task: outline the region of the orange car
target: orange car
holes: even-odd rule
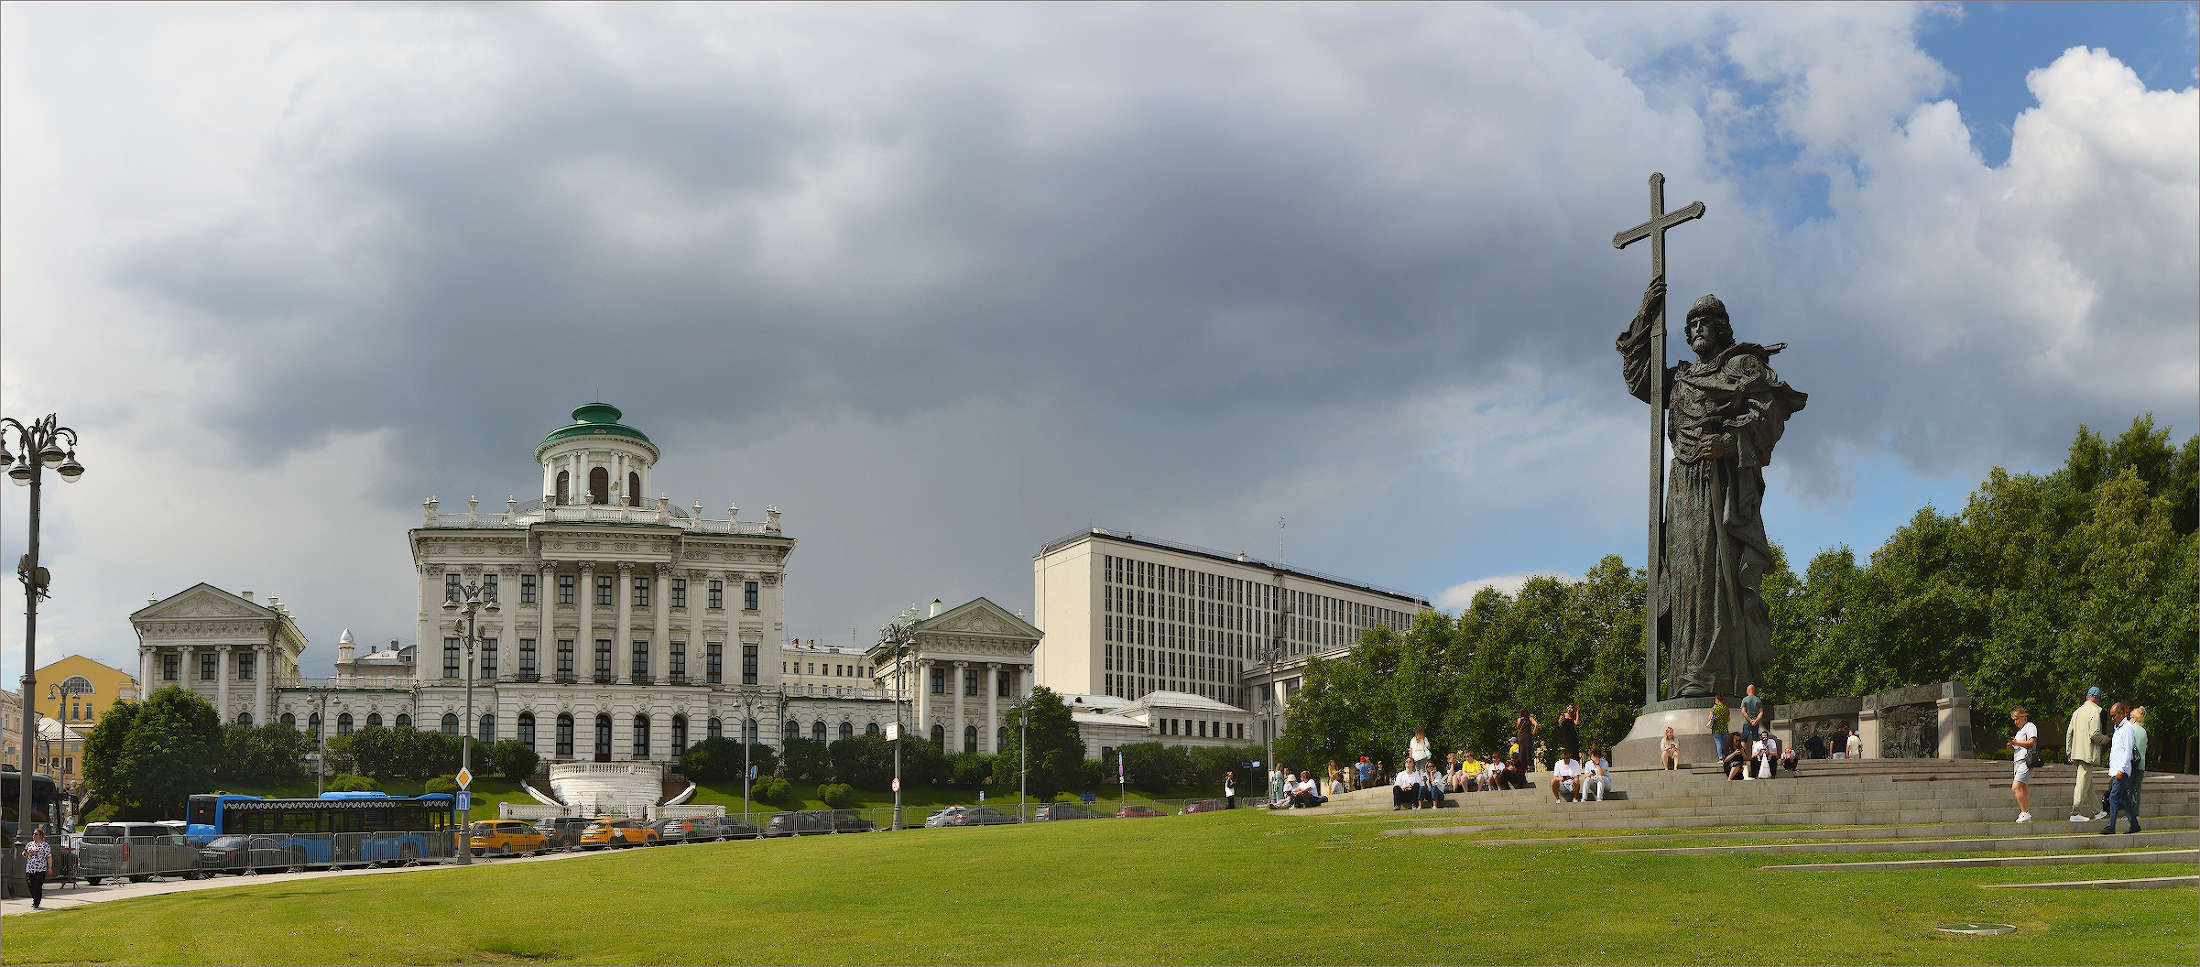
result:
[[[610,846],[656,845],[660,839],[656,831],[630,819],[611,817],[601,817],[583,831],[580,841],[582,849],[593,849]]]
[[[541,853],[547,845],[547,837],[526,822],[508,820],[474,822],[470,831],[471,849],[475,856],[490,854],[508,855]]]

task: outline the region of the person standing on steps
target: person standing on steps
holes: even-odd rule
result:
[[[1570,702],[1562,713],[1556,726],[1555,735],[1559,751],[1568,755],[1577,754],[1582,750],[1579,743],[1578,728],[1580,713],[1577,703]]]
[[[1722,695],[1714,693],[1714,702],[1709,711],[1708,726],[1717,746],[1717,750],[1722,759],[1729,753],[1728,743],[1730,715],[1730,708],[1724,704]]]
[[[1408,757],[1409,767],[1418,769],[1426,765],[1431,756],[1431,745],[1425,733],[1425,729],[1417,728],[1412,738],[1409,742]]]
[[[2103,763],[2102,757],[2108,738],[2102,727],[2102,710],[2098,701],[2102,691],[2096,686],[2090,688],[2083,702],[2072,714],[2066,733],[2067,757],[2077,771],[2073,792],[2073,813],[2069,818],[2072,823],[2085,822],[2090,818],[2083,812],[2093,800],[2094,773]],[[2091,822],[2106,819],[2106,811],[2090,816]]]
[[[2128,793],[2128,797],[2132,815],[2137,817],[2140,806],[2140,791],[2147,768],[2148,733],[2144,725],[2146,709],[2143,705],[2131,708],[2129,719],[2134,729],[2134,770]]]
[[[1516,748],[1513,757],[1513,768],[1519,771],[1524,776],[1533,771],[1534,747],[1534,739],[1539,728],[1539,723],[1523,705],[1519,710],[1516,720],[1515,733]]]
[[[2131,786],[2136,775],[2135,742],[2134,725],[2127,717],[2123,704],[2119,702],[2111,708],[2111,717],[2122,720],[2113,733],[2110,748],[2108,771],[2112,774],[2109,798],[2108,825],[2101,830],[2104,835],[2116,832],[2116,820],[2120,811],[2129,820],[2128,834],[2141,832],[2136,810],[2130,800]]]
[[[2031,755],[2037,744],[2037,725],[2029,721],[2028,710],[2021,705],[2011,711],[2011,717],[2017,731],[2006,743],[2013,750],[2014,770],[2011,788],[2021,812],[2015,822],[2023,823],[2030,822],[2032,818],[2029,808],[2030,798],[2028,783],[2031,773]]]
[[[1741,735],[1746,742],[1755,742],[1761,735],[1766,715],[1765,703],[1757,694],[1757,685],[1751,684],[1746,687],[1746,694],[1742,702],[1744,722]]]

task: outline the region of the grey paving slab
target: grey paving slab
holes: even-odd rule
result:
[[[1769,865],[1759,868],[1768,871],[1881,871],[1954,868],[2153,863],[2200,862],[2200,849],[2165,849],[2102,853],[2095,852],[2035,855],[1974,857],[1935,859],[1864,861],[1836,863]]]

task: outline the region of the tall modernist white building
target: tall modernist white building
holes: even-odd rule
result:
[[[1045,544],[1033,561],[1037,625],[1045,634],[1036,659],[1038,681],[1060,691],[1139,700],[1156,691],[1186,693],[1259,713],[1288,695],[1307,656],[1348,651],[1365,629],[1382,625],[1402,632],[1430,602],[1414,596],[1319,573],[1158,539],[1094,528]]]

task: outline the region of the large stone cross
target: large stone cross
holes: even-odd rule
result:
[[[1651,422],[1648,473],[1648,541],[1645,625],[1645,706],[1658,702],[1658,613],[1662,589],[1663,523],[1664,421],[1666,414],[1666,327],[1665,304],[1661,299],[1651,326]],[[1665,235],[1671,228],[1704,215],[1704,205],[1699,200],[1669,213],[1664,210],[1664,175],[1653,172],[1649,179],[1651,219],[1614,235],[1613,244],[1618,250],[1645,238],[1651,241],[1653,279],[1665,277]]]

